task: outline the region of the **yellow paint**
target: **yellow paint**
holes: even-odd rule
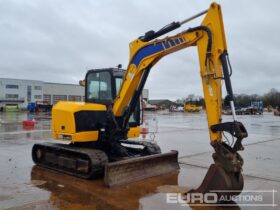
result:
[[[53,138],[57,140],[62,140],[74,142],[84,142],[97,141],[99,136],[98,130],[81,132],[76,132],[76,128],[75,124],[74,113],[80,111],[106,111],[106,107],[105,105],[90,103],[78,102],[60,101],[53,107],[52,112],[52,126]],[[128,133],[128,138],[135,138],[140,136],[140,127],[131,127]],[[64,126],[64,129],[61,127]]]
[[[184,111],[191,112],[198,112],[202,110],[202,107],[201,106],[197,106],[192,104],[185,104],[184,109],[186,110]]]
[[[127,135],[129,139],[130,138],[136,138],[140,136],[140,127],[131,127]]]
[[[75,124],[74,113],[80,111],[106,111],[106,107],[105,105],[90,103],[78,102],[60,101],[53,107],[52,112],[52,129],[53,135],[55,139],[62,139],[58,137],[61,135],[71,136],[71,141],[76,142],[93,141],[97,141],[98,139],[98,131],[94,131],[80,132],[76,133],[76,128]]]

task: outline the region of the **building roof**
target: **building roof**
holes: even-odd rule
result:
[[[43,81],[39,80],[25,79],[10,78],[9,78],[0,78],[0,80],[16,80],[21,81],[34,82],[39,82],[43,83]]]
[[[33,82],[40,82],[45,84],[49,84],[62,85],[68,85],[81,86],[77,83],[78,84],[60,83],[51,82],[47,82],[40,80],[25,79],[9,78],[0,78],[0,80],[12,80],[25,81],[30,82],[28,81]]]
[[[148,103],[152,105],[163,104],[163,103],[176,104],[175,102],[171,101],[168,99],[156,99],[152,100],[149,100]]]
[[[53,85],[51,84],[56,85],[68,85],[77,86],[81,86],[78,84],[74,84],[60,83],[47,82],[43,82],[44,84],[48,84]]]

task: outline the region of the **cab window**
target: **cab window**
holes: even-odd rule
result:
[[[133,124],[135,124],[139,121],[138,117],[139,118],[138,116],[140,111],[140,108],[138,104],[134,112],[134,114],[133,112],[129,119],[129,122],[130,124],[136,126]],[[116,87],[116,96],[117,96],[121,87],[123,80],[124,79],[120,77],[116,77],[115,79]]]
[[[116,97],[118,95],[121,85],[123,81],[123,79],[118,77],[116,77]]]
[[[113,100],[112,93],[111,80],[111,76],[109,72],[96,72],[88,75],[87,80],[87,96],[89,100]]]

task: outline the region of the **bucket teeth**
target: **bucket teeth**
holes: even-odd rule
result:
[[[195,190],[191,190],[190,193],[195,192],[204,194],[207,193],[216,193],[219,199],[222,196],[235,196],[240,194],[243,189],[244,183],[243,177],[241,173],[242,172],[243,160],[241,156],[228,145],[224,143],[215,143],[211,145],[215,148],[215,153],[213,153],[213,158],[215,163],[210,166],[205,176],[201,185]]]
[[[243,189],[244,184],[243,179],[241,172],[234,173],[230,172],[228,172],[222,168],[222,167],[215,164],[212,164],[209,168],[204,178],[202,184],[196,189],[190,191],[186,193],[203,193],[201,194],[210,193],[216,193],[219,199],[223,196],[228,196],[226,197],[239,195]]]

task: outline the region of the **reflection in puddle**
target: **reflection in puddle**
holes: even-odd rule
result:
[[[178,173],[171,174],[163,176],[151,178],[144,181],[135,182],[124,186],[109,188],[105,186],[102,179],[94,180],[84,180],[62,174],[43,168],[34,165],[31,172],[31,180],[36,182],[39,180],[43,180],[47,183],[36,186],[51,193],[49,200],[56,208],[61,208],[62,206],[66,206],[72,209],[76,205],[84,209],[83,205],[90,205],[96,209],[141,209],[141,204],[139,208],[139,202],[142,197],[148,196],[157,193],[158,186],[172,186],[177,187]],[[167,190],[167,187],[163,187],[162,189]]]
[[[26,118],[26,113],[14,113],[10,116],[5,113],[0,113],[0,128],[1,158],[0,165],[2,169],[1,173],[0,194],[0,208],[29,209],[131,209],[155,210],[158,209],[162,210],[169,209],[203,209],[198,207],[191,207],[187,206],[183,207],[178,204],[166,204],[166,193],[172,192],[176,193],[199,186],[205,174],[205,169],[201,168],[181,165],[181,170],[180,174],[171,174],[164,176],[151,178],[144,181],[132,183],[124,186],[109,189],[105,187],[102,180],[83,180],[73,177],[37,167],[32,168],[33,164],[31,157],[31,153],[32,144],[39,141],[51,141],[52,138],[50,130],[51,121],[49,117],[41,116],[35,116],[37,123],[34,130],[30,131],[23,131],[21,121]],[[207,151],[210,148],[208,144],[208,133],[205,115],[186,115],[178,113],[174,114],[165,113],[157,116],[159,130],[156,135],[156,139],[165,151],[172,149],[178,149],[182,155],[196,154]],[[279,117],[270,116],[266,116],[257,118],[250,116],[241,116],[247,126],[252,137],[251,143],[264,139],[279,138],[280,126]],[[263,152],[263,147],[259,146],[258,154],[262,154],[259,159],[255,158],[256,150],[245,150],[249,154],[246,161],[247,165],[258,165],[252,162],[252,157],[256,160],[266,161],[262,168],[266,173],[271,172],[271,176],[275,178],[280,170],[276,167],[270,167],[268,158],[272,158],[274,166],[277,166],[278,156],[278,151],[265,156]],[[271,189],[274,187],[279,188],[279,182],[264,181],[261,179],[247,177],[245,183],[247,189]],[[269,143],[267,147],[278,148],[279,144],[275,141]],[[199,157],[204,164],[212,156],[210,155],[205,158],[199,155]],[[154,120],[154,114],[148,115],[146,120]],[[210,207],[206,209],[224,209],[219,206],[219,208]],[[239,207],[233,207],[225,209],[239,209]],[[190,130],[200,128],[199,132]],[[268,170],[264,170],[265,166]],[[180,186],[187,186],[186,188]],[[30,173],[31,168],[31,178]]]

